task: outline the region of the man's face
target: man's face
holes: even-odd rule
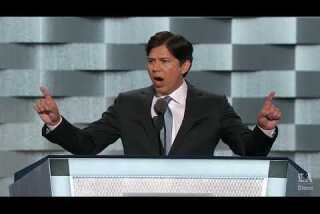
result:
[[[176,89],[182,84],[183,80],[183,74],[187,72],[191,62],[187,60],[184,64],[180,64],[179,60],[172,55],[164,44],[160,46],[152,49],[149,54],[147,66],[149,75],[155,89],[157,95],[160,96],[168,95]]]

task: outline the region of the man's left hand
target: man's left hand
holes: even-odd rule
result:
[[[261,128],[266,130],[270,130],[274,129],[277,125],[279,120],[280,120],[282,114],[280,110],[280,109],[273,105],[272,100],[275,95],[275,92],[271,92],[266,98],[263,106],[262,109],[258,115],[258,119],[257,120],[258,124]]]

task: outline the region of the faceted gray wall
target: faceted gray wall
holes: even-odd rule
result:
[[[269,156],[287,156],[307,170],[312,176],[314,183],[314,195],[320,195],[320,144],[316,135],[320,128],[320,36],[320,17],[248,17],[244,18],[234,17],[158,17],[100,18],[65,17],[0,17],[0,164],[0,195],[8,195],[8,185],[13,182],[13,173],[18,170],[49,154],[68,154],[59,147],[50,143],[41,136],[42,123],[31,106],[40,96],[39,86],[46,85],[57,100],[62,114],[77,126],[82,127],[99,118],[120,92],[151,85],[145,67],[144,45],[155,32],[167,30],[182,34],[194,43],[194,63],[188,78],[193,84],[205,90],[226,95],[245,123],[251,127],[255,124],[257,114],[262,106],[264,98],[272,89],[278,93],[274,103],[282,109],[283,117],[279,126],[280,132]],[[102,154],[122,154],[121,142],[119,141],[106,149]],[[224,144],[220,143],[214,155],[234,155]]]

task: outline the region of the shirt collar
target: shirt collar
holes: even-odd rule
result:
[[[178,88],[170,94],[168,95],[167,96],[169,96],[176,102],[180,104],[184,104],[186,102],[187,92],[188,87],[185,80],[183,78],[183,83],[178,87],[180,88]],[[162,96],[160,97],[157,98],[162,98],[166,96],[164,96]]]

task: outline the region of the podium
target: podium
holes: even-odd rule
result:
[[[206,158],[192,158],[170,157],[162,158],[114,156],[64,156],[50,155],[15,173],[14,178],[14,183],[9,186],[10,196],[74,196],[78,197],[85,196],[199,196],[209,197],[214,196],[308,196],[313,183],[307,172],[291,160],[287,158],[214,157]]]

